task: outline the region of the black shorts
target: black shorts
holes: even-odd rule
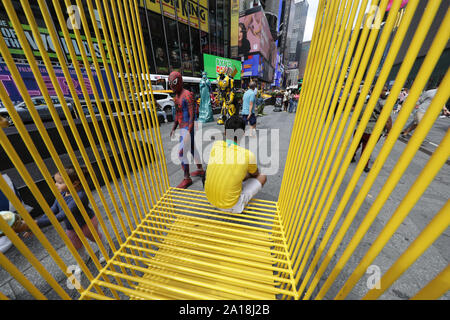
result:
[[[254,113],[252,113],[250,117],[250,119],[248,119],[248,115],[242,115],[242,119],[244,120],[245,124],[245,125],[250,124],[252,126],[256,124],[256,117]]]

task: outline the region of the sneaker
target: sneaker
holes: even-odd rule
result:
[[[370,170],[370,168],[369,167],[365,167],[364,170],[364,172],[368,173]]]
[[[202,169],[198,169],[200,170],[197,170],[191,173],[192,178],[193,177],[197,176],[201,176],[205,175],[205,171]]]
[[[191,184],[192,186],[192,179],[190,178],[186,178],[184,179],[183,179],[181,183],[176,187],[178,188],[185,189],[189,187]]]
[[[100,253],[99,258],[99,263],[102,264],[106,262],[106,259],[102,253]]]
[[[440,118],[446,118],[448,116],[442,115],[441,114]]]
[[[354,156],[351,161],[351,163],[357,162],[356,161],[355,157]]]
[[[1,253],[5,253],[7,251],[11,248],[12,244],[11,240],[7,237],[6,236],[2,236],[1,238],[0,236],[0,251]]]

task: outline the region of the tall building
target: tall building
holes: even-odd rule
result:
[[[299,80],[303,79],[304,77],[306,66],[309,50],[311,41],[306,41],[308,42],[302,42],[301,47],[300,57],[298,69],[299,70],[298,77]]]
[[[230,20],[231,0],[139,0],[139,12],[148,61],[151,74],[167,75],[173,70],[179,71],[185,76],[192,76],[199,77],[204,69],[203,53],[227,58],[230,57]],[[5,39],[14,58],[19,61],[25,57],[17,39],[11,31],[9,18],[3,6],[0,2],[0,24],[2,35],[8,35]],[[42,31],[43,39],[49,42],[47,27],[42,16],[40,8],[36,1],[30,2],[35,19]],[[17,15],[22,25],[29,25],[19,0],[12,0]],[[57,21],[56,11],[51,1],[47,1],[49,10],[53,20]],[[65,20],[69,20],[69,13],[64,1],[59,0]],[[48,44],[49,52],[54,53],[53,46],[60,45],[65,49],[63,42],[56,44]],[[89,24],[93,24],[86,8],[85,12]],[[83,8],[88,7],[86,0],[82,0]],[[34,44],[31,33],[29,33],[30,44]],[[70,63],[70,57],[67,53],[66,62]],[[75,10],[79,10],[77,6],[72,6]],[[59,23],[53,23],[59,29]],[[105,12],[104,5],[101,12]],[[91,29],[91,36],[95,36]],[[37,53],[35,58],[40,59]],[[100,26],[100,21],[95,22]],[[92,1],[95,7],[96,2]]]
[[[306,0],[291,0],[286,3],[282,39],[281,50],[283,59],[282,59],[285,70],[285,78],[284,85],[286,87],[297,84],[298,72],[301,50],[301,44],[303,39],[309,5]]]
[[[253,1],[245,1],[240,1],[239,24],[239,31],[238,52],[236,58],[241,59],[243,71],[242,75],[244,86],[251,80],[257,80],[262,85],[268,87],[273,83],[279,55],[277,48],[276,41],[278,31],[278,15],[273,14],[275,4],[281,5],[279,0],[272,2],[268,0],[264,1],[257,0]],[[271,12],[266,12],[264,8],[268,8]]]

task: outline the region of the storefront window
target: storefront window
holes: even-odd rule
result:
[[[156,72],[158,74],[169,74],[168,61],[166,51],[166,46],[164,38],[164,31],[162,27],[162,19],[161,15],[148,11],[149,22],[150,26],[154,52],[155,52]]]
[[[194,76],[198,77],[201,76],[201,72],[203,68],[203,61],[200,48],[200,45],[199,30],[194,28],[191,28],[191,43],[193,58]]]
[[[147,61],[150,69],[150,73],[156,73],[155,63],[154,62],[153,57],[154,55],[152,51],[151,38],[147,22],[149,23],[149,21],[147,18],[146,13],[144,8],[140,8],[139,10],[143,36],[143,40],[145,45],[145,50],[147,58]]]
[[[176,21],[165,17],[165,22],[167,37],[167,42],[169,53],[170,59],[170,63],[171,71],[181,71],[180,48],[178,41],[177,25]]]
[[[209,34],[203,31],[200,31],[201,39],[201,47],[202,53],[204,53],[209,54],[210,52],[209,38]]]
[[[212,55],[217,55],[217,41],[216,20],[216,1],[214,0],[209,0],[209,18],[210,24],[209,22],[210,40],[210,51]]]
[[[190,76],[194,75],[193,74],[193,63],[191,55],[191,47],[189,41],[190,37],[189,36],[189,27],[183,23],[179,23],[180,40],[181,44],[182,61],[182,65],[183,75]]]

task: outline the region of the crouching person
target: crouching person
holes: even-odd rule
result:
[[[206,173],[205,190],[206,195],[210,203],[217,208],[223,211],[234,213],[241,213],[252,198],[261,190],[267,179],[267,177],[259,172],[254,154],[250,151],[238,145],[239,140],[244,136],[245,126],[245,122],[238,115],[234,115],[225,122],[225,140],[215,142],[211,150],[209,161]]]

